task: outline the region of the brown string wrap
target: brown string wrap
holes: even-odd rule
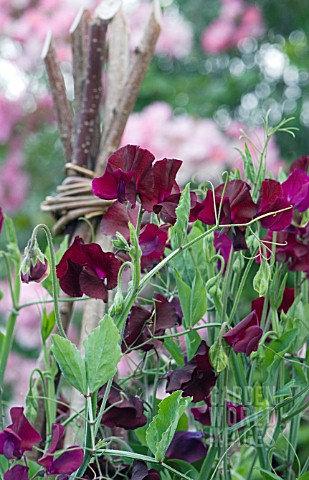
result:
[[[47,196],[45,200],[41,205],[42,211],[49,212],[55,216],[56,220],[52,230],[54,235],[58,235],[63,232],[67,225],[71,222],[81,217],[89,219],[98,216],[104,215],[108,209],[114,202],[114,200],[103,200],[93,195],[92,190],[92,180],[95,176],[94,172],[83,167],[69,163],[65,163],[66,173],[71,172],[64,180],[61,185],[57,187],[57,194],[54,196]],[[75,175],[70,174],[75,171]]]

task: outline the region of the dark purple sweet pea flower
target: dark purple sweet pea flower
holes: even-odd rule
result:
[[[166,452],[166,458],[173,459],[177,459],[185,461],[189,463],[193,463],[205,457],[207,453],[207,449],[202,441],[203,435],[199,432],[181,431],[177,431],[174,436],[172,441]]]
[[[145,191],[147,195],[153,188],[153,177],[151,170],[154,157],[149,151],[134,145],[128,145],[119,149],[110,156],[108,160],[105,172],[101,177],[94,179],[92,183],[93,193],[100,198],[108,200],[115,199],[122,203],[128,201],[135,207],[136,199],[138,192],[143,198]]]
[[[282,190],[285,197],[288,203],[292,204],[299,212],[305,212],[309,207],[309,175],[302,170],[294,170],[289,176],[286,181],[282,183]]]
[[[154,205],[153,210],[160,218],[163,222],[172,225],[174,225],[176,221],[176,209],[178,206],[181,195],[181,192],[172,194],[165,198],[165,200],[161,203]],[[197,203],[197,197],[194,192],[190,192],[191,210],[194,209]],[[195,216],[191,217],[190,214],[189,222],[196,220]]]
[[[2,209],[0,207],[0,233],[1,233],[4,220],[4,217]]]
[[[246,417],[244,405],[240,405],[232,404],[234,403],[228,401],[226,405],[227,409],[227,422],[229,426],[232,426],[236,424],[242,420]]]
[[[58,474],[69,475],[76,471],[81,465],[83,461],[84,456],[83,451],[80,447],[76,446],[72,446],[68,448],[65,452],[55,458],[55,454],[59,440],[63,437],[64,433],[64,427],[59,424],[52,424],[52,439],[50,445],[47,450],[45,454],[39,459],[37,463],[45,468],[47,473],[50,475],[56,475]],[[62,477],[61,476],[62,480],[69,477]]]
[[[220,254],[223,257],[225,264],[223,273],[225,273],[228,262],[232,248],[233,248],[233,243],[231,239],[224,233],[220,233],[217,231],[215,231],[214,236],[214,245],[216,252]],[[218,267],[220,270],[221,266],[221,261],[217,262],[219,263]]]
[[[163,296],[159,294],[154,296],[155,301],[154,306],[151,310],[137,305],[132,307],[125,326],[124,335],[124,339],[121,350],[126,351],[128,347],[138,347],[140,344],[143,351],[150,351],[154,346],[154,341],[151,341],[152,337],[164,335],[165,330],[181,323],[182,316],[179,310],[179,303],[174,299],[170,302]],[[146,342],[148,342],[145,345],[141,345]]]
[[[257,208],[251,197],[250,192],[251,187],[245,182],[239,179],[229,181],[226,185],[221,183],[214,191],[217,214],[221,202],[221,212],[219,221],[220,225],[231,224],[231,223],[240,224],[246,223],[254,218]],[[202,208],[196,217],[202,221],[202,222],[210,225],[215,224],[215,214],[213,196],[213,192],[209,190],[204,201],[200,205]],[[224,195],[222,201],[221,201],[222,195]]]
[[[205,401],[205,405],[200,406],[191,408],[191,413],[192,413],[195,420],[206,426],[210,426],[211,424],[211,400],[209,396]]]
[[[302,170],[307,173],[308,172],[309,164],[309,155],[303,155],[292,163],[290,167],[290,173],[291,173],[295,170]]]
[[[295,291],[294,289],[289,287],[285,287],[283,295],[282,301],[278,309],[278,311],[279,315],[282,310],[285,314],[287,312],[293,303],[295,299]],[[259,297],[255,299],[254,299],[251,304],[251,309],[256,311],[256,312],[258,319],[259,324],[261,323],[263,310],[264,307],[265,297]],[[268,302],[268,306],[267,315],[269,310],[270,305]]]
[[[31,262],[27,267],[22,268],[20,273],[21,281],[24,283],[34,282],[39,283],[43,281],[48,276],[50,271],[49,266],[47,259],[45,259],[44,263],[39,260],[37,260],[35,265],[34,266]]]
[[[182,367],[179,367],[168,373],[166,392],[171,393],[178,390],[182,390],[183,392],[182,396],[193,396],[193,402],[197,402],[205,400],[209,395],[216,382],[217,377],[210,363],[209,356],[208,357],[209,348],[204,340],[202,341],[194,357],[187,364]]]
[[[106,406],[108,409],[104,414],[102,418],[102,424],[111,427],[120,427],[125,429],[132,430],[143,426],[147,423],[147,419],[144,413],[144,404],[140,397],[127,394],[120,386],[113,382],[108,398]],[[100,389],[98,396],[103,399],[106,389],[106,385]]]
[[[56,268],[58,278],[60,282],[60,286],[64,292],[73,297],[85,294],[93,298],[101,299],[107,303],[107,291],[113,289],[117,284],[117,279],[119,270],[121,263],[112,252],[105,253],[97,243],[84,244],[80,237],[76,237],[73,243],[65,253]]]
[[[289,207],[292,204],[287,199],[281,184],[277,180],[267,179],[262,182],[259,200],[258,201],[258,210],[257,215],[260,216],[264,214],[277,211],[281,209]],[[275,231],[280,231],[290,226],[292,222],[293,214],[292,208],[277,214],[268,216],[260,220],[262,227]]]
[[[7,471],[4,475],[4,480],[29,480],[28,471],[29,473],[29,468],[25,466],[21,465],[15,465],[14,467]]]
[[[101,222],[100,227],[100,231],[105,235],[110,235],[115,236],[117,231],[124,236],[127,241],[130,237],[130,233],[128,225],[130,221],[134,227],[136,227],[139,209],[137,205],[135,207],[131,208],[126,205],[121,203],[117,201],[111,206],[103,216]]]
[[[23,413],[24,409],[23,407],[11,407],[10,412],[12,422],[13,423],[0,432],[0,453],[4,455],[8,459],[21,458],[25,451],[31,451],[34,445],[42,440],[41,436],[39,434],[32,426],[24,415]]]
[[[233,328],[230,331],[223,335],[223,337],[233,348],[236,353],[242,352],[249,356],[252,352],[257,350],[259,342],[263,334],[263,330],[260,328],[259,324],[258,317],[255,311],[251,311],[249,315],[245,317],[242,321]]]
[[[116,199],[122,203],[129,201],[134,208],[138,195],[143,208],[148,211],[152,211],[154,205],[160,203],[174,191],[174,193],[179,191],[175,178],[178,170],[183,162],[173,159],[165,159],[158,161],[153,165],[154,157],[149,151],[134,145],[128,145],[119,149],[111,155],[108,160],[105,172],[101,177],[93,180],[92,186],[94,194],[100,198],[109,200]]]
[[[146,224],[142,229],[139,238],[139,245],[141,249],[142,253],[141,262],[141,266],[142,270],[150,269],[157,263],[162,259],[168,237],[168,226],[164,225],[159,227],[153,224]]]
[[[276,255],[276,260],[280,263],[287,263],[288,270],[297,271],[309,272],[309,224],[306,227],[302,228],[291,226],[284,231],[278,232],[277,236]],[[272,232],[269,231],[263,240],[272,241]]]
[[[141,461],[137,461],[135,460],[133,464],[133,466],[131,480],[159,480],[162,478],[157,470],[153,469],[148,470],[147,464]]]

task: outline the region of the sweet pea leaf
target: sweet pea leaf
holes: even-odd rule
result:
[[[206,311],[207,305],[206,301],[207,297],[205,286],[200,273],[198,269],[197,271],[192,285],[192,288],[190,302],[190,317],[189,326],[192,327],[202,318]]]
[[[112,319],[109,315],[105,315],[99,324],[99,326],[94,329],[84,342],[85,354],[85,362],[88,385],[91,393],[96,391],[106,383],[111,378],[115,375],[117,369],[117,365],[121,357],[121,350],[119,344],[120,338],[118,330]]]
[[[244,166],[245,175],[250,181],[250,182],[254,184],[256,179],[256,173],[251,154],[248,147],[246,143],[245,144],[245,149],[244,153],[241,149],[237,148],[236,149],[240,154],[242,158]]]
[[[173,438],[180,418],[192,400],[192,397],[181,398],[182,391],[176,391],[168,397],[161,401],[158,408],[158,413],[154,418],[147,429],[146,436],[147,443],[149,448],[155,456],[155,459],[160,462],[164,461],[165,453]]]
[[[282,319],[284,319],[289,330],[294,327],[298,329],[298,334],[295,338],[291,346],[291,353],[297,353],[308,340],[309,338],[309,326],[308,322],[309,314],[309,305],[308,303],[304,305],[303,302],[296,300],[285,315],[283,311]]]
[[[270,480],[276,479],[277,480],[281,478],[277,475],[266,470],[262,469],[260,469],[260,473],[261,473],[263,479]]]
[[[43,313],[41,323],[41,336],[43,344],[44,344],[51,333],[54,327],[56,321],[55,314],[54,310],[48,315],[45,308],[43,308]]]
[[[176,362],[178,366],[184,366],[184,363],[183,354],[178,344],[171,338],[165,338],[164,341],[164,346],[168,351],[172,357]]]
[[[277,339],[268,344],[269,345],[264,344],[265,350],[265,355],[261,370],[264,377],[264,381],[272,382],[273,381],[271,373],[271,370],[275,369],[282,360],[283,362],[283,355],[289,350],[291,343],[295,338],[299,331],[295,328],[286,332]]]
[[[202,318],[206,311],[207,305],[206,301],[207,297],[205,286],[200,273],[197,269],[192,285],[192,289],[183,281],[179,273],[176,270],[176,282],[178,290],[179,297],[183,314],[183,325],[187,328],[191,328]]]
[[[298,480],[309,480],[309,471],[305,473],[298,478]]]
[[[190,183],[188,183],[184,189],[182,193],[180,198],[178,207],[176,209],[176,214],[177,218],[176,222],[174,226],[170,228],[170,236],[172,248],[176,249],[184,244],[185,239],[187,235],[187,231],[190,212],[191,199],[190,198]]]
[[[77,347],[66,338],[65,338],[53,333],[52,338],[53,342],[52,351],[61,370],[64,377],[68,382],[72,386],[85,395],[87,392],[86,371],[84,361]]]

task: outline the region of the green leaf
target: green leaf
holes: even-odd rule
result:
[[[57,265],[59,263],[62,257],[68,248],[69,242],[69,235],[65,236],[58,249],[55,253],[55,257],[56,263]],[[41,284],[48,292],[52,297],[53,295],[52,278],[52,275],[49,275]],[[49,264],[50,265],[51,265],[50,254],[49,248],[47,247],[45,252],[44,254]],[[59,283],[57,279],[57,290],[59,296],[60,290]]]
[[[199,473],[195,467],[185,461],[177,459],[169,459],[166,463],[174,468],[181,473],[185,474],[188,477],[193,480],[197,480]],[[179,475],[177,478],[181,478]],[[174,478],[176,479],[176,477],[172,477]]]
[[[183,322],[184,328],[189,328],[190,324],[190,309],[191,289],[182,279],[178,271],[175,271],[176,282],[178,291],[179,298],[183,314]]]
[[[191,328],[202,318],[206,311],[207,305],[207,300],[206,289],[200,273],[197,269],[192,285],[192,289],[183,281],[179,273],[176,270],[176,282],[178,290],[179,297],[183,314],[183,324],[185,328]]]
[[[189,362],[195,354],[201,342],[201,338],[197,331],[192,330],[185,336],[186,350],[187,358]]]
[[[165,338],[164,341],[164,346],[168,351],[172,357],[176,362],[178,366],[184,366],[183,351],[182,353],[181,349],[177,343],[171,338]]]
[[[200,273],[197,269],[196,275],[193,282],[190,300],[190,327],[194,327],[197,322],[202,318],[206,311],[207,307],[207,298],[205,286]]]
[[[295,338],[291,346],[290,353],[297,353],[302,347],[309,339],[309,324],[308,320],[309,316],[309,304],[304,305],[302,301],[296,299],[295,301],[286,314],[283,312],[282,318],[286,323],[287,329],[297,328],[298,334]]]
[[[43,308],[43,313],[41,323],[41,336],[43,344],[44,344],[51,333],[54,327],[56,321],[55,314],[54,310],[48,315],[46,311],[46,308]]]
[[[282,302],[283,296],[284,291],[288,275],[288,273],[286,273],[279,287],[279,280],[280,270],[277,268],[274,273],[272,279],[270,286],[269,293],[269,298],[271,307],[275,310],[278,310]]]
[[[254,184],[256,179],[256,173],[251,154],[247,145],[247,143],[245,143],[245,149],[244,153],[241,149],[237,148],[236,149],[240,154],[242,158],[244,166],[244,171],[246,176],[250,181],[250,182]]]
[[[260,472],[263,478],[263,479],[270,480],[276,479],[277,480],[281,478],[277,475],[266,470],[262,469],[260,469]]]
[[[190,183],[188,183],[184,189],[182,193],[180,198],[178,207],[176,209],[176,215],[177,219],[175,225],[170,228],[170,236],[172,248],[176,249],[183,245],[187,235],[187,231],[190,212],[190,207],[191,203],[190,198]]]
[[[117,369],[117,365],[121,357],[121,350],[119,345],[120,337],[118,330],[112,319],[109,315],[105,315],[100,322],[98,327],[94,329],[84,342],[85,354],[85,362],[88,385],[91,393],[95,392],[107,382],[111,378],[115,375]]]
[[[77,347],[66,338],[65,338],[53,333],[52,338],[53,342],[52,351],[61,370],[64,377],[68,382],[72,386],[84,395],[88,394],[87,393],[86,373],[84,361]]]
[[[309,480],[309,471],[305,473],[299,477],[298,476],[298,480]]]
[[[291,343],[299,332],[296,328],[286,332],[277,339],[272,341],[269,345],[264,345],[265,349],[265,354],[264,359],[261,370],[263,375],[264,381],[272,382],[271,370],[277,368],[280,362],[283,361],[283,356],[289,349]]]
[[[158,408],[159,409],[158,413],[148,427],[146,434],[147,443],[149,448],[155,456],[156,461],[162,462],[164,459],[166,451],[172,440],[176,430],[178,422],[180,418],[192,400],[192,397],[181,398],[182,391],[176,391],[168,397],[161,401]]]

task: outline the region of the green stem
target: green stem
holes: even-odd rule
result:
[[[52,236],[48,227],[44,224],[38,224],[34,229],[32,234],[31,241],[32,245],[33,245],[37,236],[38,230],[42,229],[45,233],[49,249],[50,256],[50,260],[51,264],[50,267],[52,278],[52,285],[54,306],[55,316],[57,325],[59,332],[62,337],[66,338],[66,335],[62,325],[59,310],[58,296],[57,287],[56,264],[56,260],[54,251],[53,244]]]
[[[247,278],[255,258],[251,258],[248,262],[246,266],[245,270],[241,278],[241,280],[234,300],[232,310],[229,317],[230,318],[230,322],[233,322],[234,317],[243,291]]]

